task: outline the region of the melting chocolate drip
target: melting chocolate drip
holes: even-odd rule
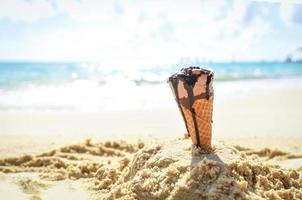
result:
[[[191,86],[194,87],[197,80],[197,76],[192,74],[188,76],[186,80],[186,83]]]
[[[189,107],[192,114],[193,124],[194,122],[195,134],[197,143],[196,145],[197,147],[201,147],[201,143],[199,135],[199,131],[197,122],[196,117],[195,109],[193,107],[194,101],[193,86],[192,86],[188,84],[184,84],[186,90],[187,90],[189,102]]]
[[[208,77],[207,75],[206,88],[206,99],[209,100],[210,93],[209,90],[209,86],[212,79],[212,75],[211,73]]]

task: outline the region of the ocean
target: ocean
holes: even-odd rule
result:
[[[153,68],[107,68],[96,63],[62,62],[0,62],[0,111],[53,111],[57,112],[74,111],[86,111],[115,110],[144,109],[158,107],[169,107],[173,98],[166,82],[167,78],[172,74],[180,70],[181,66],[199,66],[212,69],[215,74],[215,82],[216,88],[221,95],[227,96],[232,93],[241,94],[252,94],[255,90],[260,91],[267,88],[284,87],[288,85],[297,86],[302,85],[302,63],[262,62],[210,63],[190,63],[189,65],[179,64],[168,66],[156,66]]]

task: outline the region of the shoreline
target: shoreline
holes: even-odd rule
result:
[[[58,85],[29,85],[26,87],[13,90],[4,90],[0,89],[0,113],[45,113],[49,114],[88,113],[112,112],[123,111],[121,112],[159,109],[175,109],[175,103],[169,87],[166,83],[136,86],[133,82],[121,80],[110,84],[100,85],[96,80],[76,80],[68,84]],[[267,79],[253,79],[221,82],[221,81],[214,82],[214,99],[220,101],[238,100],[242,98],[251,97],[255,95],[261,95],[282,90],[302,90],[302,78],[298,77],[293,78]]]

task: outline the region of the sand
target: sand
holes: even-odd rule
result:
[[[100,137],[98,139],[120,139],[127,135],[127,138],[139,138],[147,136],[152,136],[156,138],[168,138],[184,133],[186,130],[180,112],[171,93],[171,104],[166,107],[119,111],[77,112],[66,113],[46,112],[10,112],[0,111],[0,135],[9,137],[16,136],[48,136],[65,137],[69,136],[70,139],[83,137]],[[251,95],[235,96],[240,94],[235,93],[225,94],[217,88],[215,91],[215,96],[213,114],[213,139],[222,139],[245,137],[288,137],[302,137],[301,128],[302,108],[301,104],[302,100],[302,88],[268,89]]]
[[[302,87],[271,90],[267,90],[248,96],[225,95],[222,90],[216,89],[214,107],[213,140],[214,148],[212,152],[199,152],[191,146],[190,139],[178,139],[186,130],[173,97],[169,108],[116,111],[93,113],[6,112],[0,111],[0,199],[76,199],[217,199],[301,199],[302,147],[302,106]],[[88,136],[92,140],[85,140]]]
[[[131,144],[124,141],[116,141],[94,142],[88,139],[82,143],[65,146],[36,155],[26,155],[15,157],[8,157],[0,160],[0,196],[9,199],[50,199],[54,197],[58,199],[70,198],[75,199],[171,199],[262,199],[302,199],[302,164],[290,168],[286,168],[278,164],[285,160],[294,159],[301,159],[302,155],[284,152],[279,150],[267,149],[252,149],[236,145],[216,144],[211,152],[203,152],[193,147],[190,140],[186,137],[163,142],[145,142],[141,140]]]

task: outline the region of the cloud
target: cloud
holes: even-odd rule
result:
[[[156,63],[163,65],[170,64],[184,57],[200,58],[206,60],[224,60],[241,59],[250,60],[272,58],[271,51],[271,41],[279,39],[272,36],[276,28],[273,26],[274,20],[279,19],[278,3],[273,3],[249,1],[201,1],[197,0],[179,1],[172,0],[158,1],[134,1],[64,0],[40,1],[36,0],[30,1],[13,0],[1,2],[0,11],[0,17],[15,21],[36,22],[47,17],[49,22],[57,16],[66,17],[73,22],[67,27],[54,27],[47,29],[47,25],[42,27],[48,31],[38,32],[34,30],[27,34],[25,39],[9,52],[0,49],[2,57],[16,57],[46,60],[99,60],[107,66],[152,66]],[[299,22],[301,16],[299,7],[290,7],[290,11],[284,12],[283,20]],[[0,43],[5,44],[1,38],[0,34]]]
[[[0,5],[0,19],[8,19],[14,21],[18,21],[33,22],[41,19],[44,18],[52,17],[58,15],[57,11],[49,1],[45,1],[39,0],[34,1],[14,0],[1,0]]]
[[[56,6],[58,10],[74,19],[74,20],[82,22],[101,21],[105,22],[114,20],[114,19],[118,14],[122,12],[122,10],[118,6],[117,2],[113,1],[88,0],[83,0],[79,1],[75,0],[55,0],[54,3]]]

